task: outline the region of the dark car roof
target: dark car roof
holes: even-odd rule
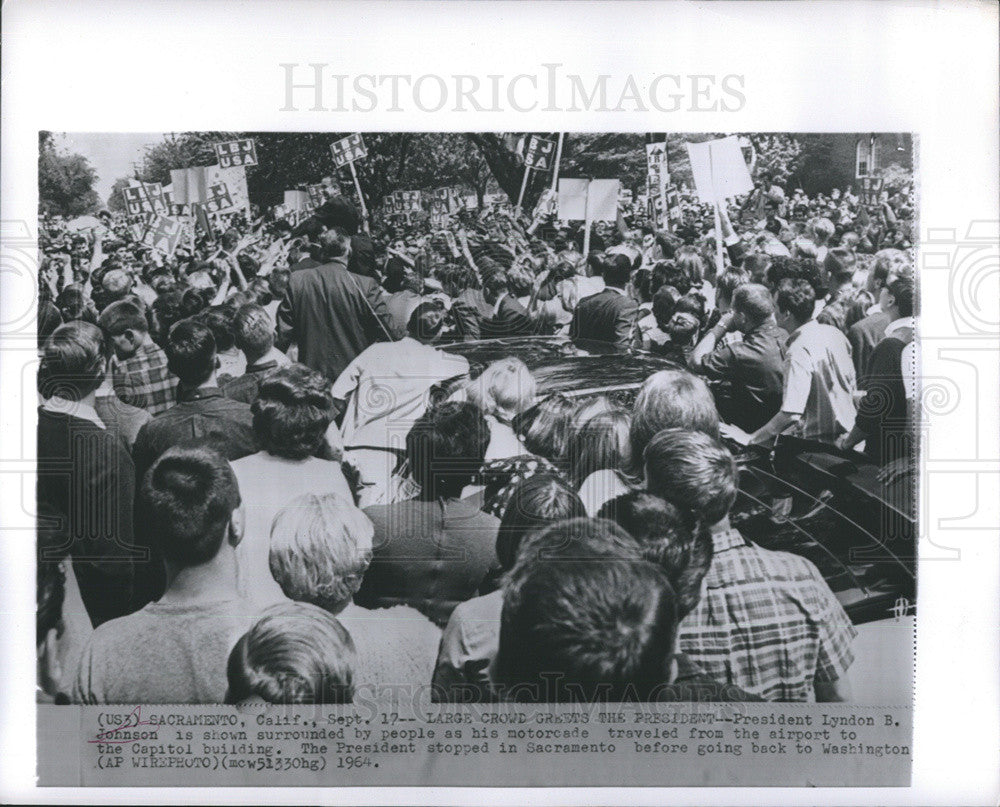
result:
[[[471,364],[484,366],[494,361],[509,357],[516,357],[525,363],[534,376],[540,395],[559,392],[572,396],[579,396],[597,392],[633,389],[639,386],[651,375],[658,371],[678,367],[673,362],[642,351],[626,351],[607,343],[585,340],[572,341],[568,337],[548,336],[528,336],[461,342],[445,346],[444,350],[467,358]]]

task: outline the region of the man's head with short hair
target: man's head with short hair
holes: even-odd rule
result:
[[[256,698],[275,704],[308,704],[329,705],[351,703],[354,690],[353,682],[356,651],[349,633],[334,616],[316,606],[305,603],[285,603],[270,607],[257,622],[236,644],[230,653],[227,668],[228,688],[225,700],[232,705]]]
[[[48,338],[45,343],[38,374],[39,391],[44,398],[56,396],[75,401],[81,400],[97,389],[104,380],[106,365],[105,341],[101,329],[94,325],[81,321],[73,321],[57,328]]]
[[[242,306],[237,310],[232,322],[232,328],[234,344],[245,356],[248,364],[258,361],[268,353],[274,345],[275,333],[274,324],[266,310],[258,304],[251,303]]]
[[[168,333],[165,350],[168,360],[168,368],[186,388],[193,389],[200,387],[212,378],[217,368],[217,352],[215,338],[211,329],[204,323],[191,319],[185,319],[173,325]]]
[[[272,576],[289,599],[314,604],[335,615],[348,605],[359,588],[371,560],[374,528],[367,516],[350,501],[334,493],[320,494],[306,494],[290,501],[276,515],[271,525],[269,561]]]
[[[99,324],[111,343],[117,357],[122,360],[131,358],[148,339],[148,323],[142,309],[131,300],[119,300],[106,307],[100,315]]]
[[[624,289],[629,282],[632,270],[632,262],[628,256],[620,253],[607,256],[603,263],[602,272],[603,278],[607,286]]]
[[[642,558],[636,542],[610,521],[593,519],[564,521],[525,540],[505,585],[496,671],[505,697],[510,700],[531,702],[644,700],[660,685],[670,682],[677,627],[676,601],[665,572]]]
[[[751,282],[750,273],[742,269],[729,268],[717,279],[716,292],[716,305],[723,314],[732,308],[733,295],[738,288]]]
[[[774,313],[774,304],[770,293],[765,286],[757,284],[745,284],[736,290],[732,304],[733,310],[738,319],[738,329],[744,332],[749,332],[759,327],[771,318]]]
[[[147,472],[141,483],[140,503],[145,527],[169,564],[181,569],[201,565],[213,560],[225,543],[235,546],[242,539],[242,519],[240,495],[236,478],[228,462],[215,451],[205,448],[172,447],[162,454]]]
[[[785,279],[779,285],[775,299],[777,311],[778,324],[790,333],[811,319],[815,308],[816,296],[813,286],[804,279]]]
[[[836,288],[852,281],[857,264],[857,256],[852,250],[842,247],[838,247],[829,250],[824,260],[824,270],[830,279],[832,291]]]
[[[639,463],[648,443],[656,433],[666,428],[685,428],[703,432],[715,438],[719,433],[719,417],[713,395],[704,381],[685,370],[678,369],[659,371],[647,379],[640,390],[633,407],[630,436],[633,462]]]
[[[713,549],[710,531],[700,527],[689,513],[660,497],[645,491],[632,491],[604,503],[597,517],[612,520],[628,532],[640,545],[643,557],[663,569],[677,595],[678,620],[682,620],[694,609],[700,598],[702,582],[711,564]]]
[[[646,486],[649,491],[687,512],[704,525],[713,525],[726,517],[736,498],[738,483],[736,464],[731,454],[718,440],[701,433],[683,429],[664,429],[653,437],[645,451]]]
[[[302,460],[319,452],[323,445],[326,433],[334,417],[335,409],[328,381],[323,375],[301,364],[293,364],[272,370],[261,383],[257,398],[251,406],[254,433],[259,443],[269,454],[291,460]]]
[[[915,310],[915,285],[912,277],[903,276],[892,279],[889,285],[882,289],[879,300],[882,310],[890,314],[898,314],[899,318],[912,317]]]

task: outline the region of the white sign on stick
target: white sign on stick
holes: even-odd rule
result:
[[[721,139],[699,143],[687,143],[691,168],[700,202],[711,204],[751,191],[754,186],[736,136],[730,136]]]

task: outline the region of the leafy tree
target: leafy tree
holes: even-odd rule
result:
[[[93,186],[97,178],[96,172],[85,157],[79,154],[71,153],[56,148],[52,133],[42,132],[39,136],[39,161],[38,172],[39,194],[39,208],[43,212],[70,217],[74,217],[93,212],[99,208],[100,200]]]
[[[126,208],[122,194],[122,190],[128,186],[130,180],[129,176],[116,179],[109,194],[106,205],[109,211],[114,212],[125,212]]]

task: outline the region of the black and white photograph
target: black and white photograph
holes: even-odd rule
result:
[[[995,805],[1000,797],[1000,193],[1000,8],[989,0],[282,0],[76,0],[4,0],[0,18],[0,802],[516,806]]]
[[[38,477],[38,699],[59,704],[332,704],[389,700],[412,711],[417,703],[750,702],[909,704],[914,636],[919,298],[914,266],[914,140],[908,133],[340,133],[176,132],[146,135],[42,132],[39,136]]]

